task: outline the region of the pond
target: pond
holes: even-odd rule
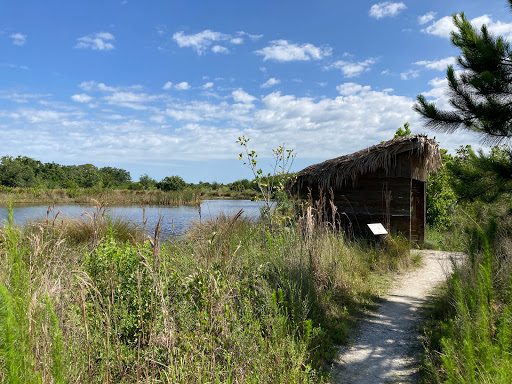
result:
[[[200,211],[198,206],[183,206],[171,207],[153,206],[145,207],[145,214],[148,230],[154,229],[160,217],[162,217],[162,234],[167,235],[181,235],[195,221],[213,219],[223,213],[231,216],[236,214],[239,210],[243,208],[243,217],[247,217],[255,220],[259,218],[260,208],[265,203],[260,201],[256,202],[248,200],[203,200],[200,206]],[[22,225],[28,220],[47,217],[48,205],[21,205],[14,207],[13,217],[16,224]],[[123,218],[142,227],[143,215],[143,209],[139,206],[117,206],[108,207],[106,213],[113,218]],[[86,212],[90,214],[96,212],[96,208],[89,205],[54,205],[54,211],[48,215],[51,220],[54,214],[58,213],[57,220],[64,216],[73,217],[79,217]],[[0,227],[7,218],[7,207],[0,207]]]

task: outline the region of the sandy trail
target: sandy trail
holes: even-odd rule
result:
[[[415,383],[418,379],[419,353],[421,349],[420,334],[415,326],[421,319],[420,308],[436,285],[443,281],[451,270],[451,258],[459,259],[464,256],[460,253],[424,250],[415,252],[422,254],[423,265],[415,271],[398,276],[396,283],[375,313],[369,314],[367,319],[363,322],[351,346],[340,348],[339,354],[332,370],[333,383],[356,384],[405,383]]]

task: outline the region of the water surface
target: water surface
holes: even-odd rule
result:
[[[213,219],[224,213],[228,215],[233,215],[243,208],[243,216],[256,220],[259,216],[261,206],[265,203],[246,200],[203,200],[200,206],[200,211],[198,206],[185,206],[171,207],[153,206],[145,207],[145,216],[147,220],[147,226],[149,230],[155,227],[160,217],[162,217],[162,233],[169,235],[180,235],[195,221]],[[92,214],[97,211],[95,207],[87,205],[55,205],[48,215],[48,205],[21,205],[14,207],[13,221],[22,226],[29,220],[34,220],[40,218],[44,219],[48,216],[51,221],[58,212],[57,220],[66,216],[77,218],[87,213]],[[115,206],[108,207],[106,213],[113,218],[123,218],[142,227],[143,215],[143,209],[139,206]],[[0,224],[7,219],[7,207],[0,207]]]

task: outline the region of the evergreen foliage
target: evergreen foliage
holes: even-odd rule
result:
[[[512,192],[512,148],[504,146],[495,146],[488,155],[481,150],[475,153],[471,146],[462,146],[457,151],[457,156],[447,165],[453,176],[452,181],[452,185],[455,192],[460,199],[469,201],[473,201],[477,199],[487,202],[494,202],[499,196]]]
[[[410,128],[410,125],[407,121],[402,129],[402,127],[399,127],[395,133],[394,138],[395,139],[397,138],[411,136],[412,134],[412,132]]]
[[[453,14],[453,21],[458,31],[451,33],[451,42],[462,51],[457,61],[463,71],[457,73],[452,65],[447,68],[448,94],[453,110],[439,110],[434,103],[427,101],[423,94],[417,97],[418,102],[413,109],[421,114],[429,128],[445,132],[455,132],[459,130],[469,130],[481,135],[484,143],[499,144],[512,139],[512,105],[510,101],[512,94],[512,51],[508,42],[502,36],[494,37],[484,24],[478,31],[466,18],[462,12],[460,15]],[[512,149],[506,146],[498,150],[499,156],[494,153],[486,156],[482,151],[477,155],[470,149],[463,150],[461,162],[454,162],[451,169],[458,179],[456,189],[461,198],[473,199],[480,198],[485,201],[494,200],[503,193],[511,193],[510,185],[512,178]],[[486,185],[491,189],[490,193],[485,186]],[[512,6],[512,0],[508,1]]]
[[[461,55],[456,60],[465,72],[457,74],[452,65],[447,68],[450,103],[456,110],[443,111],[438,109],[434,104],[427,101],[423,95],[418,95],[418,103],[413,108],[427,120],[427,126],[445,132],[454,132],[461,129],[473,131],[482,135],[486,142],[500,142],[504,139],[512,137],[512,106],[509,101],[512,94],[512,54],[509,43],[502,37],[495,37],[490,34],[486,26],[482,26],[480,31],[476,30],[466,18],[464,13],[453,16],[453,21],[459,32],[452,32],[451,37],[452,44],[461,49]]]

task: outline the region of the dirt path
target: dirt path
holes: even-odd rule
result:
[[[421,349],[418,330],[413,327],[422,319],[419,309],[434,287],[444,279],[451,269],[450,257],[461,258],[462,254],[450,252],[432,251],[414,251],[421,254],[423,258],[423,266],[412,272],[399,276],[395,285],[384,299],[377,312],[369,315],[366,321],[364,321],[352,346],[340,348],[339,356],[332,369],[333,383],[356,384],[405,383],[415,383],[418,379],[418,355]]]

